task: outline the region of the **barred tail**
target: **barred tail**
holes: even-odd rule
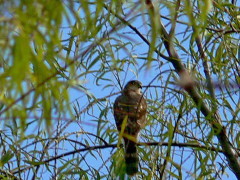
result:
[[[126,171],[127,174],[131,176],[135,175],[138,171],[138,167],[139,159],[137,153],[136,143],[132,141],[128,140],[125,139],[125,149],[126,147],[125,154]]]

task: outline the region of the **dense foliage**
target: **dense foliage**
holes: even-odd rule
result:
[[[239,126],[240,112],[240,93],[239,89],[240,79],[240,19],[239,2],[233,1],[185,0],[147,1],[124,1],[114,0],[110,1],[64,0],[44,0],[0,1],[0,121],[0,177],[16,179],[106,179],[127,178],[124,171],[123,149],[115,125],[112,112],[112,103],[128,80],[135,79],[142,81],[145,86],[143,91],[148,103],[148,124],[141,134],[138,150],[140,161],[140,171],[135,178],[150,179],[240,179],[240,130]]]

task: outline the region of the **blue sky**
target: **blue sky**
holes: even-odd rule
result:
[[[150,67],[156,67],[156,71],[152,70],[155,68],[141,70],[138,74],[138,69],[143,66],[144,60],[140,57],[147,57],[147,52],[148,46],[141,41],[138,36],[132,35],[129,39],[130,41],[133,40],[133,44],[143,43],[133,48],[131,43],[127,47],[129,48],[115,52],[114,57],[122,60],[130,58],[134,58],[136,61],[136,65],[125,66],[127,72],[123,72],[118,74],[120,78],[122,85],[128,81],[133,79],[137,79],[143,82],[144,85],[148,85],[153,78],[159,73],[158,67],[161,66],[160,70],[163,71],[170,69],[173,69],[171,65],[165,63],[167,62],[158,57],[154,53],[154,57],[160,61],[153,61]],[[83,86],[87,88],[89,92],[95,96],[95,98],[101,98],[107,96],[111,93],[118,92],[120,88],[117,82],[116,76],[116,72],[109,72],[106,76],[111,82],[112,86],[107,88],[103,88],[105,84],[104,80],[97,82],[101,85],[96,86],[96,80],[94,76],[90,74],[84,78],[79,81],[84,82]],[[83,129],[82,130],[96,134],[97,134],[98,124],[98,118],[101,111],[99,108],[94,106],[93,110],[95,117],[85,114],[81,119],[80,125]],[[70,97],[73,103],[73,104],[77,104],[76,99],[80,105],[80,108],[84,108],[89,103],[88,99],[85,95],[85,93],[81,93],[79,90],[73,89],[70,92]],[[143,34],[147,34],[148,30],[147,20],[148,20],[147,16],[140,16],[132,22],[132,25],[138,28]],[[125,27],[112,34],[109,36],[125,41],[131,33],[131,30],[127,27]],[[106,120],[106,126],[102,128],[108,130],[108,126],[114,131],[116,131],[113,117],[111,109],[109,110],[105,120]],[[97,158],[98,154],[96,154],[96,158],[91,157],[87,157],[89,164],[94,163],[96,167],[100,166],[104,162]],[[105,107],[111,106],[116,96],[108,98],[106,102],[102,102],[102,106]],[[111,149],[107,149],[100,152],[105,154],[102,156],[108,160],[110,154],[113,153]],[[151,85],[161,85],[160,82],[165,81],[167,77],[163,74],[160,81],[158,80],[154,81]],[[66,131],[72,132],[79,131],[73,123]],[[148,91],[152,91],[149,89],[146,93],[146,98],[155,98],[154,93]],[[181,54],[181,58],[183,62],[187,62],[189,57],[187,54]],[[64,29],[63,34],[63,39],[68,38],[69,29]],[[102,62],[99,62],[94,65],[91,70],[98,70]],[[191,46],[189,45],[188,41],[184,41],[181,45],[187,49]],[[234,176],[231,172],[227,171],[230,176],[224,178],[233,180]],[[181,32],[182,26],[177,26],[176,30]],[[186,36],[178,35],[179,41]],[[189,159],[189,164],[190,166],[195,159]],[[187,22],[187,18],[183,16],[181,20]],[[162,15],[166,9],[162,9],[161,11]],[[160,95],[162,90],[158,88],[159,93]],[[186,157],[191,154],[186,153],[185,155]],[[110,165],[111,161],[108,161],[108,165]],[[103,43],[107,46],[108,42]],[[109,30],[106,25],[106,31]],[[111,58],[105,61],[111,61]],[[112,41],[112,45],[116,42]],[[90,44],[86,43],[86,47]],[[77,138],[77,140],[81,141],[81,139]],[[62,24],[66,27],[68,25]],[[104,168],[100,170],[104,171]],[[174,88],[179,88],[175,86]]]
[[[164,86],[170,73],[173,68],[170,64],[153,53],[153,58],[158,60],[151,62],[151,68],[143,68],[148,51],[148,46],[142,42],[142,40],[127,27],[123,27],[115,32],[110,34],[111,40],[103,42],[104,48],[99,46],[95,49],[96,53],[91,56],[91,61],[96,57],[107,47],[122,43],[131,42],[124,48],[113,52],[113,56],[107,56],[107,59],[100,59],[90,70],[94,72],[85,76],[76,77],[75,87],[72,87],[69,92],[70,96],[71,106],[75,106],[80,111],[87,107],[95,98],[102,98],[121,90],[116,77],[119,76],[122,87],[128,81],[134,79],[140,80],[144,85],[148,85],[161,70],[162,75],[151,84],[153,85]],[[53,129],[57,131],[57,124],[61,119],[62,126],[73,120],[64,131],[61,135],[77,141],[85,144],[87,139],[91,146],[98,144],[93,136],[89,134],[83,134],[83,132],[87,132],[98,135],[100,129],[102,136],[106,138],[106,142],[110,139],[107,135],[112,135],[112,139],[116,139],[117,144],[117,133],[111,107],[117,95],[114,95],[95,105],[75,120],[70,114],[64,114],[60,117],[53,117]],[[91,151],[94,155],[89,154],[85,156],[86,152],[84,152],[62,158],[69,161],[76,156],[82,156],[80,165],[83,170],[88,169],[88,164],[93,165],[103,174],[108,174],[106,167],[110,167],[112,162],[111,160],[112,156],[118,149],[114,149],[108,148],[104,150]],[[166,118],[161,120],[162,124],[154,122],[154,126],[147,126],[142,134],[141,141],[149,141],[149,139],[158,141],[162,140],[158,137],[146,137],[150,131],[158,133],[162,128],[163,139],[166,140],[168,139],[164,136],[167,130],[167,128],[162,126],[167,124],[169,120],[175,123],[174,115],[168,116],[169,110],[159,108],[159,116],[163,113]],[[112,61],[117,60],[123,61],[127,59],[135,59],[135,64],[125,64],[122,72],[110,71],[102,76],[106,79],[96,81],[96,73],[103,64],[107,66],[107,62],[112,66]],[[173,155],[175,161],[179,163],[180,156],[185,156],[183,159],[187,161],[183,168],[184,177],[187,177],[188,171],[193,171],[192,166],[194,159],[194,153],[187,148],[184,148],[184,155],[182,155],[182,148],[176,148]],[[49,151],[52,155],[65,153],[77,149],[84,147],[73,143],[74,142],[66,141],[59,144],[52,144]],[[149,28],[147,15],[141,15],[131,22],[141,33],[148,37]],[[161,100],[164,88],[149,88],[145,93],[145,97],[149,99],[149,106],[154,105],[151,101],[157,99]],[[189,41],[181,41],[189,34],[177,34],[182,31],[183,25],[177,25],[176,32],[179,41],[182,46],[189,50],[190,46]],[[68,39],[71,32],[68,27],[69,25],[65,19],[62,26],[62,39]],[[184,53],[181,49],[177,49],[183,62],[187,63],[191,58],[189,55]],[[179,104],[174,99],[174,94],[168,94],[169,102],[168,106],[176,106],[177,110]],[[104,33],[111,31],[111,26],[107,23],[97,37],[100,38],[105,35]],[[31,134],[37,132],[39,124],[38,121],[28,129],[27,133]],[[90,42],[81,42],[79,51],[81,52],[91,44]],[[101,113],[106,108],[106,113],[101,116],[102,123],[99,129],[99,121]],[[230,177],[224,176],[224,179],[234,179],[234,175],[228,170]],[[133,16],[131,13],[137,13],[139,9],[135,8],[130,14],[129,20]],[[166,7],[160,10],[162,14],[168,14]],[[44,173],[45,178],[52,176],[46,170]],[[76,74],[82,75],[81,67],[79,68]],[[171,85],[176,91],[181,89],[177,86]],[[73,27],[75,20],[72,15],[71,22]],[[188,20],[184,16],[180,19],[187,22]],[[80,86],[83,86],[88,90],[84,92]],[[85,57],[83,60],[86,66],[88,65],[85,60],[89,57]],[[29,151],[36,147],[30,147],[25,150]],[[209,133],[209,129],[204,129],[204,133]],[[74,59],[75,55],[71,52],[70,56]],[[180,136],[177,141],[182,142],[183,140]],[[159,153],[161,150],[164,157],[165,153],[160,147]],[[62,165],[59,160],[57,167]],[[219,156],[215,161],[221,161]],[[198,133],[192,135],[198,137]],[[148,150],[152,147],[144,147]],[[143,165],[147,161],[141,161]],[[57,132],[54,130],[52,136]],[[60,147],[56,151],[55,147]],[[95,97],[90,98],[91,94]],[[38,148],[41,149],[41,143]],[[128,9],[125,14],[129,13]],[[164,23],[168,22],[163,19]],[[80,57],[77,61],[81,61]],[[78,62],[74,64],[78,66]],[[235,98],[239,98],[237,94]],[[170,25],[167,28],[169,31]],[[43,128],[46,125],[42,124]],[[191,128],[191,125],[186,128]],[[49,136],[46,133],[46,138]],[[216,143],[216,138],[213,139]],[[50,163],[55,164],[54,161]],[[112,85],[106,87],[106,85]],[[102,164],[106,161],[106,164]],[[89,97],[86,95],[88,93]]]

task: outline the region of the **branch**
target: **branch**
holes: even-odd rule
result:
[[[116,148],[118,147],[117,145],[119,144],[105,144],[107,145],[92,146],[86,147],[72,151],[65,153],[59,155],[48,159],[43,161],[38,162],[34,162],[33,165],[26,167],[18,171],[12,172],[12,174],[16,174],[27,170],[33,168],[33,167],[43,165],[52,161],[54,161],[67,156],[76,154],[82,152],[95,150],[100,149],[112,148]],[[204,150],[212,151],[217,152],[224,153],[223,150],[219,149],[220,148],[206,146],[196,143],[182,143],[174,142],[170,145],[173,146],[181,148],[185,147],[188,148],[198,148]],[[141,146],[167,146],[170,144],[167,142],[146,142],[148,143],[142,142],[140,142],[136,145]],[[121,145],[120,147],[122,147]]]
[[[238,160],[238,155],[233,146],[229,140],[226,134],[224,126],[222,126],[221,121],[221,119],[217,113],[209,108],[206,103],[204,103],[203,99],[198,92],[195,87],[195,84],[191,78],[188,72],[184,67],[180,59],[166,30],[164,25],[163,25],[161,21],[160,22],[160,30],[161,38],[167,51],[169,55],[171,60],[168,60],[171,62],[179,76],[180,76],[181,82],[183,82],[182,86],[188,93],[199,108],[202,113],[206,118],[206,119],[212,127],[212,128],[220,143],[223,150],[223,152],[226,157],[228,161],[229,165],[238,179],[240,179],[240,163]],[[154,7],[151,1],[152,0],[146,0],[145,2],[147,6],[149,13],[149,14],[153,14],[156,15],[155,12]]]
[[[8,179],[15,180],[19,180],[19,178],[18,178],[11,173],[3,170],[1,168],[0,170],[0,179]]]

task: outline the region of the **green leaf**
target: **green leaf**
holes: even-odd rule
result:
[[[9,160],[13,158],[14,156],[14,154],[12,152],[8,151],[3,155],[2,156],[0,160],[0,167],[1,167],[5,166],[3,165],[9,162]]]
[[[45,164],[45,162],[43,161],[35,161],[25,160],[23,161],[31,165],[37,166]]]

